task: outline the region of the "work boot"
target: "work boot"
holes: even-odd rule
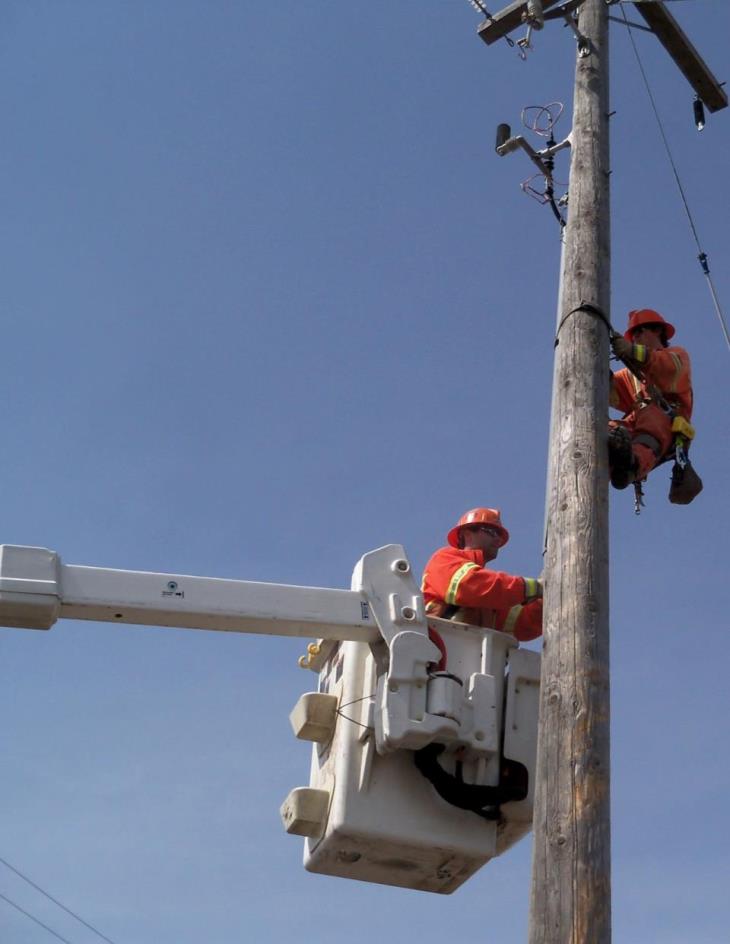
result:
[[[613,426],[609,428],[608,439],[610,475],[611,484],[617,489],[624,489],[633,482],[635,477],[636,465],[632,447],[631,438],[627,430],[621,426]]]

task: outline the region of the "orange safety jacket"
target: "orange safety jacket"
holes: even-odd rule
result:
[[[642,383],[627,367],[612,375],[610,405],[624,413],[624,419],[631,423],[637,411],[651,401],[650,386],[656,387],[670,406],[680,415],[689,421],[692,415],[693,401],[690,358],[687,352],[681,347],[671,347],[653,351],[648,350],[644,345],[634,344],[632,358],[641,365],[646,380]]]
[[[452,605],[459,608],[451,618],[458,621],[508,632],[521,641],[528,641],[542,635],[542,598],[527,602],[537,588],[535,580],[485,568],[484,551],[472,549],[459,549],[449,546],[438,549],[427,563],[423,578],[422,589],[427,615],[442,616]]]

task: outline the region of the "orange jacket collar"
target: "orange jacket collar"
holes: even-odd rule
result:
[[[484,551],[477,549],[460,549],[460,553],[470,560],[477,564],[481,567],[485,566],[486,561]]]

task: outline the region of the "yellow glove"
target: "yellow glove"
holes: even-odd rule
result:
[[[533,602],[533,601],[543,596],[543,584],[541,578],[524,578],[525,586],[525,603]]]

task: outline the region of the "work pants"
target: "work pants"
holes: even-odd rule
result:
[[[654,403],[649,403],[622,420],[618,421],[612,421],[612,425],[622,425],[629,431],[632,441],[632,448],[637,465],[635,476],[637,480],[643,480],[669,450],[672,444],[673,437],[672,430],[672,418]],[[655,440],[658,445],[656,450],[646,442],[636,441],[643,433]]]

